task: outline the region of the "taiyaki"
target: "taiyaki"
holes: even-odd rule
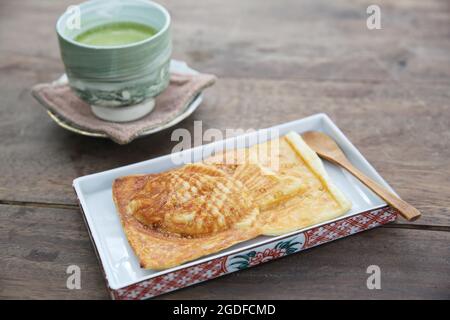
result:
[[[163,269],[172,267],[224,249],[237,243],[262,235],[278,235],[299,229],[334,218],[346,212],[350,207],[350,203],[338,189],[331,183],[318,156],[306,145],[298,134],[292,132],[283,137],[242,150],[236,149],[217,154],[199,163],[188,164],[182,167],[157,174],[129,176],[116,179],[113,184],[113,197],[127,237],[143,268],[152,269]]]
[[[161,269],[169,268],[205,255],[219,251],[236,243],[253,238],[262,233],[258,218],[259,210],[250,197],[248,189],[239,181],[217,168],[203,164],[188,164],[182,168],[155,175],[130,176],[116,179],[113,186],[113,194],[128,240],[139,258],[142,268]]]

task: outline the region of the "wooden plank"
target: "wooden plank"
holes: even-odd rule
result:
[[[224,1],[216,0],[191,3],[180,0],[160,0],[171,12],[173,20],[174,56],[187,61],[199,69],[229,77],[251,77],[285,79],[303,79],[384,81],[390,78],[416,82],[428,81],[449,83],[450,71],[450,40],[448,33],[449,14],[446,0],[423,1],[417,0],[407,0],[397,1],[381,0],[376,3],[381,7],[382,19],[382,30],[368,30],[366,26],[366,9],[372,2],[368,0],[352,1],[339,0],[331,2],[324,0],[285,0],[262,4],[257,0],[248,0],[244,2],[237,0]],[[24,0],[0,3],[1,29],[9,31],[1,33],[2,52],[0,65],[2,69],[13,72],[18,69],[26,69],[41,79],[52,80],[48,71],[58,70],[62,71],[54,28],[57,18],[68,6],[74,4],[70,0],[60,1],[43,1]]]
[[[83,299],[87,298],[98,299],[108,297],[102,274],[80,214],[71,210],[38,208],[0,205],[0,298],[5,299]],[[71,265],[80,266],[82,290],[70,290],[66,288],[67,275],[66,270]]]
[[[382,30],[368,30],[366,26],[366,8],[373,3],[369,1],[318,1],[314,0],[300,1],[277,1],[261,5],[256,1],[224,1],[216,0],[197,4],[175,1],[164,1],[173,14],[174,23],[175,55],[192,62],[203,70],[235,77],[323,79],[328,80],[333,79],[384,80],[391,77],[409,81],[449,81],[450,67],[448,27],[449,18],[446,1],[398,1],[378,1],[382,16]]]
[[[331,82],[246,79],[224,78],[219,80],[216,86],[207,91],[205,102],[194,115],[173,128],[146,138],[139,139],[129,145],[120,146],[108,141],[79,136],[65,131],[54,124],[40,107],[28,94],[20,95],[24,85],[32,85],[34,80],[27,78],[27,73],[17,72],[11,77],[23,80],[11,83],[6,79],[0,79],[0,90],[9,86],[9,90],[5,97],[12,107],[20,103],[20,107],[0,111],[1,116],[0,135],[2,139],[2,151],[0,155],[0,200],[61,203],[75,205],[76,201],[71,185],[72,180],[79,176],[109,169],[170,153],[176,142],[170,140],[172,129],[185,128],[193,132],[193,121],[203,120],[203,129],[218,128],[224,132],[227,128],[258,129],[301,118],[319,112],[326,112],[348,136],[367,158],[404,198],[423,211],[424,217],[417,224],[450,225],[450,200],[447,196],[450,192],[450,138],[450,112],[448,87],[444,85],[410,84],[407,91],[400,85],[379,83]],[[18,102],[14,102],[14,92],[19,95]]]
[[[323,298],[328,299],[359,298],[450,298],[450,269],[449,232],[380,228],[325,245],[241,272],[236,273],[189,288],[165,295],[161,299],[236,299],[302,299]],[[5,299],[19,298],[44,299],[108,299],[104,281],[81,216],[73,210],[23,207],[0,205],[0,298]],[[81,270],[81,290],[67,290],[66,285],[67,275],[66,270],[69,265],[78,265]],[[368,290],[366,286],[367,277],[366,270],[369,265],[378,265],[381,269],[381,290]]]

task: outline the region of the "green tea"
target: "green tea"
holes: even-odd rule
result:
[[[108,23],[94,27],[83,32],[75,37],[75,41],[86,45],[105,46],[111,46],[124,45],[138,42],[148,38],[158,33],[155,29],[147,25],[133,22],[116,22],[114,23]]]

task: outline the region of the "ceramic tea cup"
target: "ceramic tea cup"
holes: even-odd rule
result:
[[[154,98],[168,86],[169,80],[169,66],[172,47],[170,29],[171,21],[170,16],[165,8],[154,2],[143,0],[95,0],[82,3],[73,10],[68,10],[58,19],[56,27],[62,59],[70,85],[77,95],[91,106],[93,112],[96,116],[105,120],[121,122],[134,120],[140,118],[150,112],[154,106]],[[87,30],[91,30],[100,26],[115,23],[131,23],[149,26],[155,30],[155,34],[141,41],[127,44],[115,45],[95,45],[83,43],[76,40],[78,36]]]

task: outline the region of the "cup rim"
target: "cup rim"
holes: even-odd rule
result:
[[[139,2],[150,5],[156,8],[162,12],[165,18],[165,24],[156,34],[138,42],[122,45],[105,46],[91,45],[84,44],[73,40],[65,35],[60,31],[62,20],[67,14],[67,10],[59,17],[56,23],[56,31],[58,35],[66,41],[76,46],[89,49],[96,49],[101,50],[129,48],[141,45],[146,43],[151,42],[160,37],[167,31],[170,25],[171,21],[171,17],[169,13],[165,7],[153,1],[141,0],[130,0],[134,2]],[[105,3],[105,0],[89,0],[83,2],[77,5],[79,6],[96,3]]]

